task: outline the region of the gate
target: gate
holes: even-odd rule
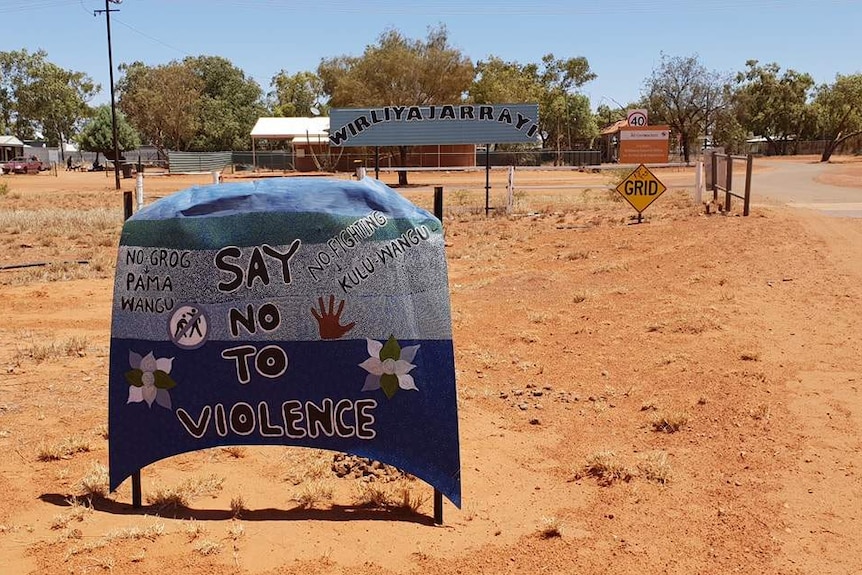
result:
[[[714,152],[709,154],[712,161],[706,160],[710,168],[707,172],[707,189],[713,190],[713,201],[718,205],[719,192],[724,192],[724,211],[729,212],[731,208],[731,198],[735,197],[743,200],[743,216],[749,216],[753,154],[745,156],[735,155]],[[745,180],[743,189],[740,194],[739,187],[735,189],[733,180],[734,162],[745,162]]]

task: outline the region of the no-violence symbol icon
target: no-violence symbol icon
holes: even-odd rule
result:
[[[168,334],[172,342],[180,348],[189,350],[198,348],[206,342],[208,335],[209,322],[206,314],[199,306],[187,305],[182,305],[175,310],[168,323]]]

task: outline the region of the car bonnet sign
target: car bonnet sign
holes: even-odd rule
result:
[[[349,181],[312,178],[281,179],[196,187],[159,200],[126,220],[120,241],[114,290],[109,379],[110,484],[113,489],[144,466],[176,454],[222,445],[257,444],[306,446],[347,452],[388,463],[424,479],[460,507],[460,472],[455,378],[447,272],[441,222],[376,180]]]

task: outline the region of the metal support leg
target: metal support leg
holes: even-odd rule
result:
[[[434,189],[434,216],[442,222],[443,218],[443,186],[436,186]]]
[[[443,501],[442,492],[434,488],[434,523],[437,525],[443,525]]]
[[[133,212],[133,195],[131,191],[123,191],[124,215],[124,220],[128,219],[132,216]]]
[[[141,474],[139,470],[133,473],[131,477],[132,481],[132,502],[133,508],[137,509],[142,507],[142,499],[141,478]]]

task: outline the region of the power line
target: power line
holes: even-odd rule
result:
[[[713,12],[723,12],[743,10],[750,12],[759,8],[789,10],[794,3],[799,8],[809,8],[820,10],[827,4],[852,4],[859,0],[822,0],[813,8],[810,0],[741,0],[703,1],[693,4],[688,0],[611,0],[587,2],[574,2],[570,0],[541,0],[530,2],[519,0],[496,0],[492,6],[482,6],[457,0],[426,0],[420,3],[405,2],[401,0],[368,0],[358,3],[353,0],[319,0],[314,4],[319,11],[326,12],[357,13],[406,16],[431,15],[442,17],[449,16],[588,16],[593,15],[618,16],[638,13],[668,14],[693,10]],[[302,10],[293,0],[213,0],[207,4],[218,4],[250,10],[283,11],[298,12]]]
[[[0,14],[9,14],[31,12],[51,9],[59,7],[72,5],[77,3],[76,0],[35,0],[31,1],[24,1],[7,6],[0,7]]]
[[[683,11],[694,10],[712,12],[724,12],[742,10],[751,11],[760,8],[785,10],[807,8],[821,11],[825,5],[855,5],[859,0],[820,0],[815,5],[809,0],[741,0],[701,1],[694,4],[689,0],[611,0],[587,2],[574,2],[570,0],[535,0],[529,3],[522,0],[496,0],[491,8],[457,0],[426,0],[420,3],[413,3],[402,0],[367,0],[358,3],[353,0],[318,0],[314,3],[318,11],[395,15],[477,16],[482,15],[505,16],[524,16],[597,15],[616,16],[638,13],[666,14]],[[306,14],[307,8],[292,0],[212,0],[206,3],[209,7],[215,4],[264,11],[286,11]],[[0,8],[0,14],[7,14],[37,11],[77,4],[89,12],[83,5],[83,0],[29,0]]]
[[[122,25],[137,34],[149,40],[186,56],[192,56],[188,52],[165,42],[138,29],[134,27],[126,22],[115,17],[113,21]]]

